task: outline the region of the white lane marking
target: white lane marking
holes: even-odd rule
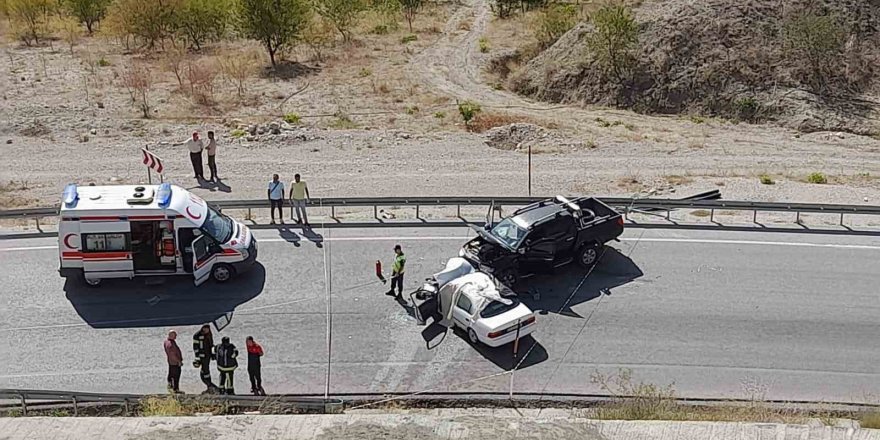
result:
[[[710,244],[745,245],[783,246],[794,247],[811,247],[845,249],[880,250],[880,246],[865,245],[793,242],[767,241],[739,240],[711,239],[667,238],[641,238],[641,242],[680,243]],[[334,237],[323,241],[353,242],[358,241],[439,241],[464,240],[471,238],[470,236],[400,236],[398,237]],[[57,249],[57,246],[36,246],[32,247],[0,248],[0,252],[29,251]],[[258,243],[266,243],[285,242],[290,241],[282,238],[265,238],[258,239]],[[638,238],[621,238],[620,241],[631,242],[638,241]]]
[[[880,250],[880,246],[860,245],[834,244],[809,243],[801,242],[754,241],[746,240],[699,239],[665,238],[641,238],[640,240],[635,238],[621,238],[620,241],[627,241],[683,243],[708,244],[752,245],[778,246],[801,247],[815,247],[845,249]]]

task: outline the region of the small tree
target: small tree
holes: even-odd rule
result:
[[[623,82],[625,73],[634,67],[636,59],[634,54],[638,41],[638,26],[629,7],[621,5],[604,5],[592,15],[592,20],[595,28],[592,34],[587,38],[587,45],[595,58],[619,82]]]
[[[124,69],[121,76],[122,83],[129,93],[132,103],[139,107],[145,119],[150,117],[149,95],[152,89],[153,83],[150,71],[146,66],[137,63],[133,63]]]
[[[225,78],[236,86],[237,93],[239,100],[243,98],[246,91],[246,80],[256,73],[259,65],[258,61],[259,57],[255,54],[250,52],[243,55],[238,53],[228,54],[219,60],[220,68]]]
[[[9,18],[14,32],[26,45],[39,44],[40,40],[46,38],[50,32],[50,22],[52,14],[55,12],[55,7],[57,3],[53,0],[7,0],[6,7]]]
[[[174,74],[179,86],[183,88],[184,62],[187,57],[187,51],[183,48],[175,47],[165,51],[163,58],[163,64],[166,69]]]
[[[109,0],[64,0],[64,4],[72,17],[73,17],[85,26],[89,35],[92,35],[98,22],[104,18],[108,7],[111,1]]]
[[[226,0],[184,0],[176,14],[176,31],[194,50],[200,50],[204,43],[220,39],[225,34],[231,15],[229,11],[231,4]]]
[[[470,123],[474,118],[477,114],[481,112],[481,108],[479,104],[472,101],[468,100],[463,102],[458,103],[458,110],[464,122],[466,127],[470,128]]]
[[[303,31],[301,37],[302,41],[311,48],[317,61],[323,61],[323,49],[329,45],[334,41],[334,37],[335,29],[321,17],[315,14],[310,20],[308,24]]]
[[[344,42],[349,42],[351,38],[351,30],[358,22],[362,14],[368,8],[368,3],[364,0],[315,0],[314,4],[318,13],[332,24],[342,36]]]
[[[291,45],[299,38],[309,19],[309,8],[305,0],[240,0],[239,5],[239,27],[242,33],[247,37],[261,42],[266,49],[273,67],[277,65],[276,56],[279,51]]]
[[[512,15],[513,11],[520,5],[520,0],[494,0],[493,10],[498,17],[503,19],[508,17]]]
[[[575,26],[578,21],[578,10],[575,5],[565,4],[551,4],[546,7],[537,17],[535,25],[535,35],[542,47],[548,47],[555,43],[559,38]]]
[[[113,32],[120,36],[130,36],[148,49],[152,49],[158,44],[163,44],[165,40],[173,35],[176,29],[177,21],[177,15],[180,9],[181,0],[115,0],[108,9],[107,18],[113,25]]]
[[[78,21],[74,18],[67,16],[59,16],[54,19],[52,26],[55,34],[69,45],[71,54],[74,54],[74,46],[78,43],[81,36],[81,29]]]
[[[846,36],[845,31],[836,17],[832,15],[819,16],[805,11],[786,20],[784,41],[787,54],[803,81],[815,92],[819,93],[823,92],[834,77],[840,73]]]
[[[404,16],[407,21],[410,33],[414,32],[412,23],[416,15],[423,5],[423,0],[399,0],[401,5]]]

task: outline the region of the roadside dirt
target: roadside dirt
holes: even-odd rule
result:
[[[646,116],[619,110],[546,105],[492,87],[484,68],[501,49],[480,53],[477,42],[485,34],[491,42],[500,40],[498,22],[492,16],[488,0],[465,0],[448,5],[418,24],[418,41],[402,45],[405,29],[384,37],[365,33],[354,46],[334,48],[319,70],[289,81],[253,80],[256,104],[227,113],[204,114],[180,97],[173,74],[162,71],[157,118],[141,119],[114,77],[126,54],[109,46],[105,51],[111,66],[98,71],[99,83],[87,104],[79,84],[91,74],[79,55],[73,56],[64,48],[21,48],[11,43],[0,48],[0,59],[12,61],[0,68],[0,152],[4,160],[0,172],[0,209],[55,204],[65,183],[95,184],[134,183],[147,180],[139,149],[147,145],[166,161],[166,179],[194,190],[209,199],[263,198],[272,172],[288,181],[298,172],[309,182],[312,196],[469,195],[526,195],[529,172],[526,148],[500,149],[487,146],[488,134],[466,132],[460,122],[454,100],[473,99],[483,105],[485,115],[498,114],[538,125],[547,130],[550,141],[536,143],[531,161],[533,194],[550,195],[559,193],[619,196],[676,196],[720,187],[725,199],[880,204],[880,141],[868,137],[837,133],[800,134],[773,126],[734,124],[721,120]],[[219,140],[218,165],[223,184],[195,182],[184,147],[172,145],[187,138],[193,130],[216,130]],[[252,124],[262,127],[263,135],[233,136],[234,131]],[[280,123],[282,113],[299,111],[303,121],[297,125]],[[806,183],[807,175],[819,171],[829,178],[825,185]],[[342,109],[354,123],[341,125],[333,114]],[[283,127],[274,135],[266,126],[273,121]],[[758,175],[770,176],[773,185],[761,184]],[[227,95],[235,90],[227,84],[220,90]],[[307,84],[307,90],[283,101]],[[95,103],[100,93],[103,109]]]

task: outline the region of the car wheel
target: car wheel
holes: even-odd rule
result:
[[[500,283],[512,289],[518,280],[518,276],[515,270],[507,270],[500,273],[496,277]]]
[[[584,246],[579,255],[578,259],[578,263],[585,268],[589,268],[595,265],[598,261],[600,253],[600,245],[593,243],[595,244],[589,244]]]
[[[84,277],[84,280],[87,285],[91,287],[97,287],[101,285],[102,279],[98,278],[94,278]]]
[[[235,272],[234,268],[230,265],[221,263],[214,266],[212,270],[212,278],[219,283],[224,283],[230,280],[234,276]]]
[[[480,341],[475,332],[472,328],[468,328],[467,331],[468,338],[471,343],[475,345],[480,344]]]

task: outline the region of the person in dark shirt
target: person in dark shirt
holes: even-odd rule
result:
[[[265,395],[265,391],[263,390],[261,378],[261,358],[264,353],[263,348],[256,342],[252,336],[248,336],[246,339],[246,345],[248,356],[248,372],[251,385],[251,392],[255,395]]]

